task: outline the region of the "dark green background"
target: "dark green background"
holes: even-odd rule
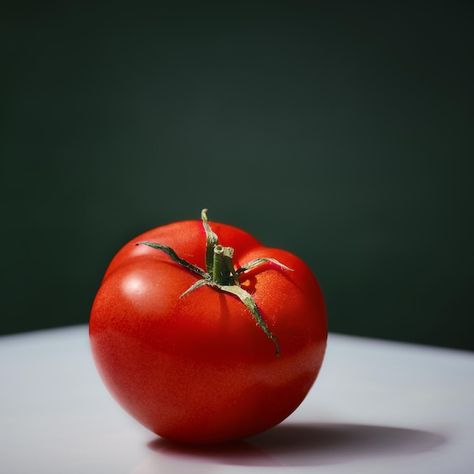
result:
[[[0,22],[2,59],[1,90],[1,247],[2,333],[86,322],[92,300],[107,262],[129,238],[152,227],[180,219],[197,218],[202,207],[209,207],[211,218],[248,229],[268,245],[285,247],[303,257],[317,274],[326,296],[331,331],[474,349],[472,204],[473,148],[473,10],[471,2],[381,3],[292,1],[283,3],[171,2],[155,5],[82,2],[40,2],[3,8]]]

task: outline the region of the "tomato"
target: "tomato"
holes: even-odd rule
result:
[[[92,307],[89,330],[93,355],[100,374],[111,393],[129,414],[158,435],[172,440],[190,443],[213,443],[246,437],[267,429],[281,422],[297,408],[313,385],[322,363],[326,345],[327,329],[324,302],[318,283],[306,263],[288,251],[266,247],[248,233],[230,225],[209,222],[203,210],[203,221],[194,220],[177,222],[150,230],[130,241],[115,256],[108,267]]]

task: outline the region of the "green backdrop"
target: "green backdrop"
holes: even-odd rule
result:
[[[325,293],[331,331],[474,349],[473,322],[472,180],[473,172],[473,7],[469,2],[381,3],[295,1],[236,3],[169,2],[155,5],[83,2],[36,2],[3,9],[0,21],[2,59],[1,90],[1,267],[2,311],[0,331],[6,333],[86,322],[92,300],[108,261],[126,241],[141,231],[175,220],[199,217],[200,208],[208,206],[211,218],[245,228],[269,245],[287,248],[306,260],[317,275]]]

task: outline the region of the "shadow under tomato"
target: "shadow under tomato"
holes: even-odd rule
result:
[[[142,473],[158,471],[158,466],[162,467],[164,462],[169,467],[173,464],[177,470],[186,468],[182,463],[193,465],[192,472],[204,472],[205,465],[209,468],[213,465],[268,466],[314,466],[341,463],[368,458],[415,454],[435,449],[446,442],[446,437],[436,433],[406,428],[387,426],[330,423],[322,424],[300,423],[289,423],[280,425],[269,431],[246,440],[214,446],[193,446],[181,445],[164,439],[158,438],[149,443],[148,447],[154,452],[156,469],[154,471],[152,461],[148,470],[135,471]]]

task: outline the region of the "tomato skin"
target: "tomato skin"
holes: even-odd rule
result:
[[[273,344],[256,324],[245,306],[234,296],[206,286],[198,289],[181,299],[180,295],[197,280],[197,276],[178,265],[162,252],[136,243],[144,241],[158,242],[172,247],[178,255],[205,269],[205,235],[200,221],[182,221],[153,229],[133,239],[120,250],[109,265],[92,307],[89,332],[94,359],[105,384],[116,399],[133,417],[161,437],[188,443],[213,443],[246,437],[274,426],[291,414],[303,400],[317,377],[326,348],[327,328],[323,298],[316,279],[303,261],[287,251],[265,247],[249,234],[227,224],[211,223],[222,245],[234,247],[236,268],[257,257],[273,257],[295,271],[289,272],[268,264],[243,273],[239,282],[253,297],[270,330],[279,340],[282,355],[276,358]]]

